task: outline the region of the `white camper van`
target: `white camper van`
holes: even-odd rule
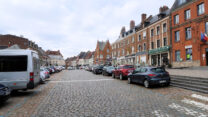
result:
[[[40,81],[40,66],[38,53],[34,51],[30,50],[21,50],[23,49],[16,50],[12,50],[6,49],[4,50],[0,50],[0,84],[3,84],[9,87],[13,90],[22,90],[33,89]]]

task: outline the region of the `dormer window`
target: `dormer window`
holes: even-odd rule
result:
[[[179,0],[179,5],[180,5],[186,2],[186,0]]]

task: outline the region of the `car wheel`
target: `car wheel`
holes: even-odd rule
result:
[[[124,75],[120,74],[120,80],[123,80],[123,76]]]
[[[128,84],[132,84],[132,82],[130,78],[128,78]]]
[[[144,82],[144,86],[147,88],[151,87],[149,85],[149,81],[145,80]]]

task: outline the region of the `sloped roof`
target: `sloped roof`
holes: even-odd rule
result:
[[[182,4],[180,4],[180,0],[175,0],[175,1],[171,9],[171,11],[173,11],[178,8],[179,8],[184,5],[190,2],[195,1],[193,0],[184,0],[186,1]]]
[[[150,24],[148,25],[150,25],[160,20],[161,19],[162,19],[167,16],[169,15],[171,10],[169,9],[165,11],[154,16],[150,19]],[[163,18],[160,18],[159,15],[164,15]]]
[[[106,46],[107,42],[102,42],[104,41],[100,42],[98,41],[99,48],[100,50],[104,50],[105,46]]]
[[[61,55],[63,57],[60,51],[58,50],[59,51],[55,51],[47,50],[46,53],[48,55]]]

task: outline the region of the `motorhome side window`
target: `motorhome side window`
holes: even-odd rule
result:
[[[16,72],[27,71],[27,56],[0,56],[0,72]]]

